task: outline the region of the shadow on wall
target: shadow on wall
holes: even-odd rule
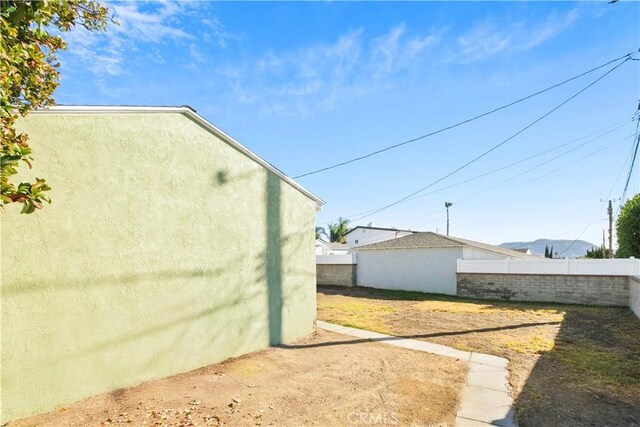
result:
[[[267,173],[266,187],[266,221],[267,225],[266,229],[265,270],[268,292],[268,312],[269,336],[271,345],[280,344],[282,340],[282,253],[281,230],[282,226],[281,221],[281,180],[271,172]]]
[[[21,282],[17,284],[2,287],[2,298],[8,298],[27,293],[35,293],[50,290],[54,287],[57,289],[81,290],[90,288],[107,287],[119,287],[122,285],[133,286],[153,281],[161,285],[175,279],[187,279],[212,278],[224,275],[227,269],[219,268],[214,269],[204,269],[184,270],[180,271],[172,270],[138,273],[134,273],[121,275],[115,274],[97,277],[91,276],[70,279],[63,281],[54,280],[48,281]]]
[[[640,322],[628,309],[584,307],[567,309],[552,349],[541,354],[535,364],[516,402],[516,418],[520,427],[557,425],[581,427],[587,425],[603,426],[610,425],[639,426],[640,420]]]
[[[283,272],[282,248],[288,239],[282,236],[281,188],[282,182],[280,178],[271,172],[266,172],[265,192],[266,216],[265,249],[262,261],[257,267],[259,277],[266,280],[267,288],[267,308],[269,335],[269,344],[281,344],[283,338],[282,329],[283,292],[282,288]],[[227,170],[218,170],[213,177],[213,186],[223,186],[231,180],[236,181],[251,178],[254,174],[250,173],[231,175]]]

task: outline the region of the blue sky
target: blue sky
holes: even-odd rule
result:
[[[191,105],[203,116],[292,177],[425,134],[522,97],[640,48],[640,2],[616,2],[390,2],[108,2],[120,24],[101,35],[75,30],[68,35],[69,49],[61,55],[61,84],[55,96],[59,104]],[[444,232],[446,226],[444,202],[451,202],[451,235],[493,243],[540,238],[585,239],[599,244],[606,224],[606,206],[600,199],[621,197],[635,125],[631,120],[640,99],[639,61],[629,61],[579,96],[494,152],[424,192],[432,192],[551,149],[555,150],[486,176],[409,201],[361,219],[356,223]],[[602,75],[610,66],[530,100],[455,129],[343,167],[299,179],[300,183],[328,202],[317,217],[320,226],[341,216],[351,218],[391,203],[435,181],[520,130]],[[640,175],[636,168],[628,194],[640,192]]]

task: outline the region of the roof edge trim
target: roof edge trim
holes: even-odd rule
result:
[[[432,249],[455,248],[461,248],[465,246],[461,244],[451,244],[453,245],[441,246],[411,246],[403,247],[399,246],[395,247],[388,247],[390,246],[385,247],[367,248],[368,245],[364,245],[361,247],[351,247],[351,251],[376,251],[387,250],[406,249],[404,250],[413,249]]]

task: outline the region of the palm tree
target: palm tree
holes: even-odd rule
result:
[[[327,228],[329,231],[329,238],[330,242],[345,243],[346,239],[345,236],[348,231],[348,224],[350,220],[340,217],[339,217],[337,222],[328,224]]]
[[[315,238],[316,240],[321,239],[322,235],[326,236],[326,232],[324,228],[325,227],[316,226],[315,229]]]

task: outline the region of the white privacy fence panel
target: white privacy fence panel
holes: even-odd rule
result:
[[[550,259],[532,260],[465,260],[459,259],[457,265],[457,273],[529,274],[574,275],[633,276],[640,276],[640,259],[566,259],[554,260]]]
[[[356,264],[356,255],[354,252],[353,254],[339,255],[316,255],[316,264],[328,264],[332,265],[341,264]]]

